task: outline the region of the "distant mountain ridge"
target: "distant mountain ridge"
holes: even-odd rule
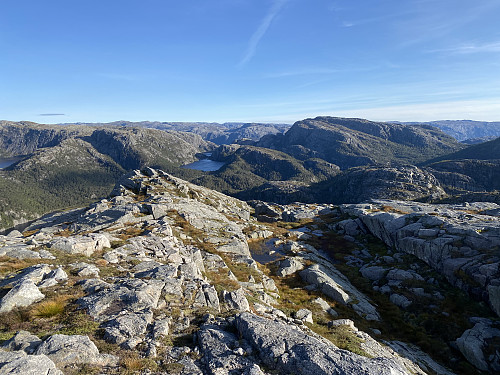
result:
[[[416,126],[377,122],[352,118],[318,117],[297,122],[283,135],[269,135],[262,138],[256,145],[283,151],[300,160],[311,158],[320,158],[337,165],[342,169],[365,165],[386,164],[394,163],[405,164],[416,164],[435,157],[460,150],[465,147],[450,136],[430,126]]]
[[[460,202],[472,198],[493,201],[500,201],[500,195],[492,191],[500,188],[499,164],[500,154],[500,139],[473,146],[466,146],[431,125],[411,125],[377,122],[361,119],[323,116],[299,121],[283,133],[287,126],[273,128],[274,125],[228,123],[224,124],[198,123],[144,123],[117,122],[104,125],[73,124],[69,125],[47,125],[25,122],[0,121],[0,157],[25,156],[20,161],[0,172],[0,227],[4,228],[55,209],[84,204],[108,194],[116,179],[126,171],[152,166],[192,182],[246,200],[257,199],[285,204],[293,202],[352,203],[381,198],[435,202],[444,199]],[[226,163],[220,170],[209,172],[178,168],[195,160],[204,152],[211,152],[213,159]],[[233,137],[237,143],[217,145],[205,139],[215,136],[222,143]],[[257,141],[249,139],[256,135],[255,128],[267,133]],[[175,132],[172,128],[187,130]]]
[[[162,131],[154,129],[110,126],[60,125],[47,125],[28,122],[14,122],[0,121],[0,155],[7,156],[28,155],[41,148],[52,147],[56,146],[66,139],[78,138],[84,140],[104,154],[110,155],[118,164],[125,163],[122,167],[127,169],[138,168],[147,164],[156,164],[165,166],[169,164],[179,166],[197,159],[193,156],[198,153],[212,150],[216,146],[211,143],[205,141],[197,134],[173,131]],[[136,160],[132,164],[131,159]]]
[[[402,124],[429,126],[433,126],[452,136],[459,141],[464,141],[476,139],[496,137],[500,137],[500,122],[488,122],[468,120],[441,120],[443,121],[419,122],[407,122]]]
[[[219,145],[226,144],[231,144],[243,139],[247,139],[257,141],[263,136],[269,134],[281,134],[290,128],[291,124],[277,123],[254,123],[232,122],[221,123],[199,122],[169,122],[147,121],[136,122],[124,121],[117,121],[108,123],[89,123],[65,124],[66,125],[103,126],[137,127],[144,128],[148,128],[171,131],[176,131],[192,133],[200,135],[204,140],[212,142]]]

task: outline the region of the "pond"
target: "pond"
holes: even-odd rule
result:
[[[285,255],[282,249],[282,246],[276,246],[275,243],[277,240],[277,238],[270,239],[255,241],[249,241],[249,248],[253,259],[260,264],[264,264],[272,262],[280,259],[284,257]]]
[[[8,158],[0,158],[0,169],[4,169],[22,159],[22,157],[12,157]]]
[[[208,159],[203,159],[190,163],[181,167],[181,168],[192,169],[208,172],[220,170],[219,169],[226,163],[222,162],[215,161]]]

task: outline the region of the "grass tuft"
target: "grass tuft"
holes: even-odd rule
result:
[[[61,295],[48,300],[43,301],[39,303],[31,310],[31,314],[35,317],[40,318],[49,318],[63,314],[68,303],[68,300],[72,297],[67,295]]]
[[[158,370],[158,364],[153,360],[149,358],[141,358],[138,352],[132,351],[128,351],[123,353],[120,357],[120,366],[124,371],[119,373],[130,374],[143,373],[143,371],[147,369],[151,371],[155,371]]]

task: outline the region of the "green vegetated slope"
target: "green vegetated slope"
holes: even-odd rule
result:
[[[344,203],[379,197],[403,199],[430,199],[444,194],[437,180],[428,172],[408,165],[466,147],[437,129],[429,126],[412,126],[373,122],[365,120],[323,117],[296,122],[284,135],[267,135],[255,144],[259,147],[235,145],[222,146],[213,152],[213,158],[227,163],[221,170],[198,177],[181,176],[199,184],[231,194],[241,199],[258,199],[284,203],[289,203],[294,201]]]
[[[500,159],[500,137],[493,140],[471,146],[459,151],[442,156],[433,160],[433,161],[448,160],[470,159],[485,160]]]
[[[461,159],[457,160],[447,160],[434,163],[427,165],[431,172],[438,177],[443,184],[451,186],[455,185],[463,190],[478,191],[483,191],[500,190],[500,159],[485,160],[473,159]]]
[[[426,168],[437,177],[440,182],[450,194],[453,201],[472,201],[476,200],[500,202],[500,195],[497,190],[500,190],[500,138],[497,139],[479,144],[473,145],[463,150],[434,159],[425,164]]]
[[[442,188],[437,178],[430,172],[411,165],[394,167],[368,166],[351,168],[330,179],[311,186],[316,202],[340,204],[345,203],[359,203],[368,201],[372,199],[385,199],[431,201],[443,198],[447,194]]]
[[[0,206],[1,214],[0,229],[4,229],[54,210],[88,203],[109,194],[117,179],[128,170],[148,166],[153,166],[167,170],[195,160],[195,154],[212,149],[213,145],[204,141],[197,135],[171,131],[167,132],[153,129],[140,129],[115,127],[105,128],[101,127],[42,125],[30,123],[13,123],[1,122],[0,127],[0,150],[4,156],[25,155],[23,160],[0,172]]]
[[[259,147],[233,145],[221,147],[214,152],[214,158],[227,163],[224,167],[217,171],[191,180],[192,182],[220,190],[224,192],[249,199],[257,199],[257,195],[253,197],[245,193],[261,186],[271,181],[286,181],[292,184],[308,184],[324,180],[339,173],[339,168],[335,165],[319,159],[311,159],[300,161],[285,153],[278,151]]]
[[[79,139],[66,139],[56,146],[37,150],[31,157],[17,163],[6,170],[0,172],[0,208],[2,215],[1,227],[6,228],[23,220],[37,218],[40,214],[62,208],[86,204],[98,198],[108,195],[116,179],[124,173],[125,169],[116,163],[108,156],[99,153],[88,143]]]

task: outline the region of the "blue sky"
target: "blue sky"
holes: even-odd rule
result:
[[[185,1],[157,0],[0,0],[0,120],[27,120],[44,123],[112,121],[116,120],[199,121],[245,121],[290,122],[319,115],[359,117],[375,120],[425,121],[443,119],[500,120],[500,0],[490,0],[189,0]]]

